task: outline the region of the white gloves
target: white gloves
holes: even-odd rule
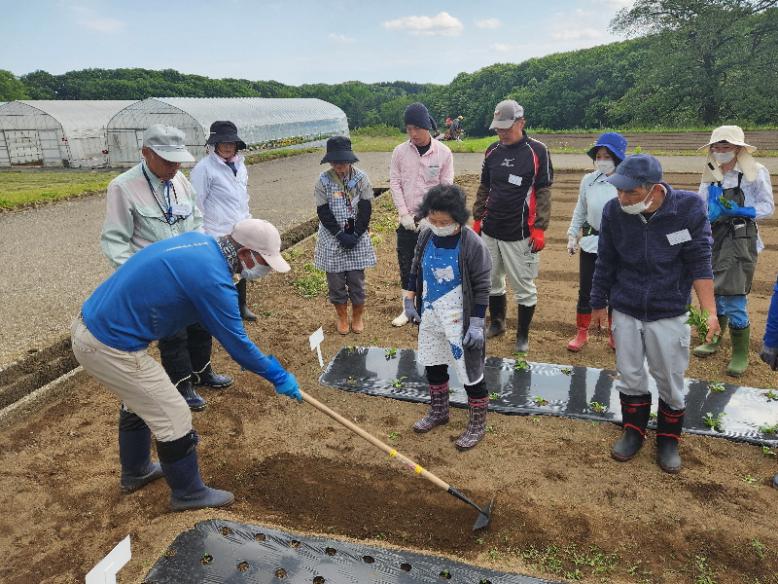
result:
[[[570,255],[574,255],[577,249],[578,245],[578,241],[577,237],[571,236],[568,237],[567,250],[569,254]]]
[[[400,223],[404,229],[411,231],[416,231],[416,225],[413,216],[409,214],[405,214],[400,216]]]

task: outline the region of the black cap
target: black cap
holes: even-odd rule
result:
[[[326,145],[326,153],[321,162],[322,164],[326,162],[342,162],[353,163],[359,160],[352,150],[352,144],[350,139],[345,136],[335,136],[328,139]]]
[[[206,144],[213,145],[220,143],[236,143],[238,150],[246,149],[246,144],[238,137],[236,125],[230,121],[214,121],[210,127],[210,134],[207,140]]]

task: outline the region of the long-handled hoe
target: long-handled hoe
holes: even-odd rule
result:
[[[450,494],[474,508],[479,512],[478,516],[473,527],[473,531],[485,528],[489,525],[494,505],[494,496],[485,508],[479,506],[464,494],[395,449],[375,437],[355,424],[346,419],[330,408],[308,394],[301,391],[304,401],[308,403],[388,454],[392,458],[397,460],[411,469],[417,474],[427,479]]]

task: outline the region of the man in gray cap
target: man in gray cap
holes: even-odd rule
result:
[[[499,140],[488,147],[485,153],[480,182],[473,209],[474,229],[481,234],[492,258],[491,288],[489,301],[490,323],[486,336],[490,338],[503,334],[506,329],[506,273],[510,281],[518,306],[516,352],[526,354],[529,347],[529,331],[537,302],[537,290],[534,280],[538,276],[539,262],[538,254],[544,247],[544,233],[549,224],[551,207],[551,187],[553,180],[553,169],[550,156],[544,144],[527,136],[523,107],[513,100],[504,100],[497,105],[490,128],[496,130]]]
[[[202,231],[203,218],[196,205],[196,196],[191,184],[179,170],[182,163],[194,162],[194,157],[187,151],[184,132],[174,127],[155,124],[144,132],[141,162],[117,177],[109,184],[107,192],[107,211],[101,235],[102,250],[114,268],[119,268],[137,251],[155,242],[192,231]],[[195,391],[194,384],[216,387],[228,387],[232,382],[231,377],[215,374],[210,365],[212,340],[210,334],[198,324],[193,324],[172,336],[158,340],[162,363],[171,380],[178,388],[193,411],[203,410],[207,402]]]
[[[612,447],[611,456],[624,463],[638,453],[644,441],[652,400],[648,386],[650,373],[656,383],[659,395],[657,423],[657,463],[667,473],[679,473],[682,464],[678,448],[685,412],[684,376],[689,360],[690,330],[687,311],[693,287],[701,308],[707,312],[708,342],[720,331],[713,291],[712,252],[712,237],[704,202],[696,193],[672,189],[663,179],[659,160],[649,155],[639,154],[626,157],[607,180],[617,188],[617,197],[606,204],[603,211],[591,298],[592,324],[603,328],[607,327],[607,305],[613,308],[612,329],[616,347],[616,363],[619,375],[616,386],[620,392],[623,426],[622,436]]]

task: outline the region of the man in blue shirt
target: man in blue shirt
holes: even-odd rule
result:
[[[190,232],[152,244],[134,254],[86,300],[71,329],[73,351],[81,366],[122,400],[119,429],[119,443],[122,490],[131,492],[164,475],[171,489],[171,509],[180,510],[229,505],[234,499],[232,493],[204,486],[200,474],[196,454],[197,434],[193,429],[190,409],[159,363],[147,354],[149,344],[197,322],[201,323],[242,367],[263,377],[275,386],[276,392],[298,400],[302,399],[295,376],[285,370],[273,356],[263,354],[246,334],[239,310],[233,273],[249,280],[264,276],[272,270],[286,272],[290,267],[280,254],[281,239],[277,229],[267,221],[247,218],[236,225],[231,234],[217,239],[205,234]],[[150,462],[151,434],[155,437],[161,465]]]
[[[684,374],[688,366],[690,337],[687,312],[693,287],[703,310],[707,311],[708,341],[720,332],[713,292],[712,251],[712,236],[703,201],[696,193],[674,190],[663,181],[660,161],[649,155],[639,154],[626,157],[607,180],[617,188],[617,197],[606,204],[603,211],[591,297],[592,323],[604,328],[607,323],[607,305],[613,308],[612,330],[616,348],[616,361],[619,377],[617,384],[622,403],[623,435],[611,450],[612,458],[622,462],[633,458],[642,447],[651,407],[651,395],[648,388],[649,372],[654,379],[660,396],[657,421],[657,462],[664,471],[675,474],[682,468],[678,447],[685,411]]]

